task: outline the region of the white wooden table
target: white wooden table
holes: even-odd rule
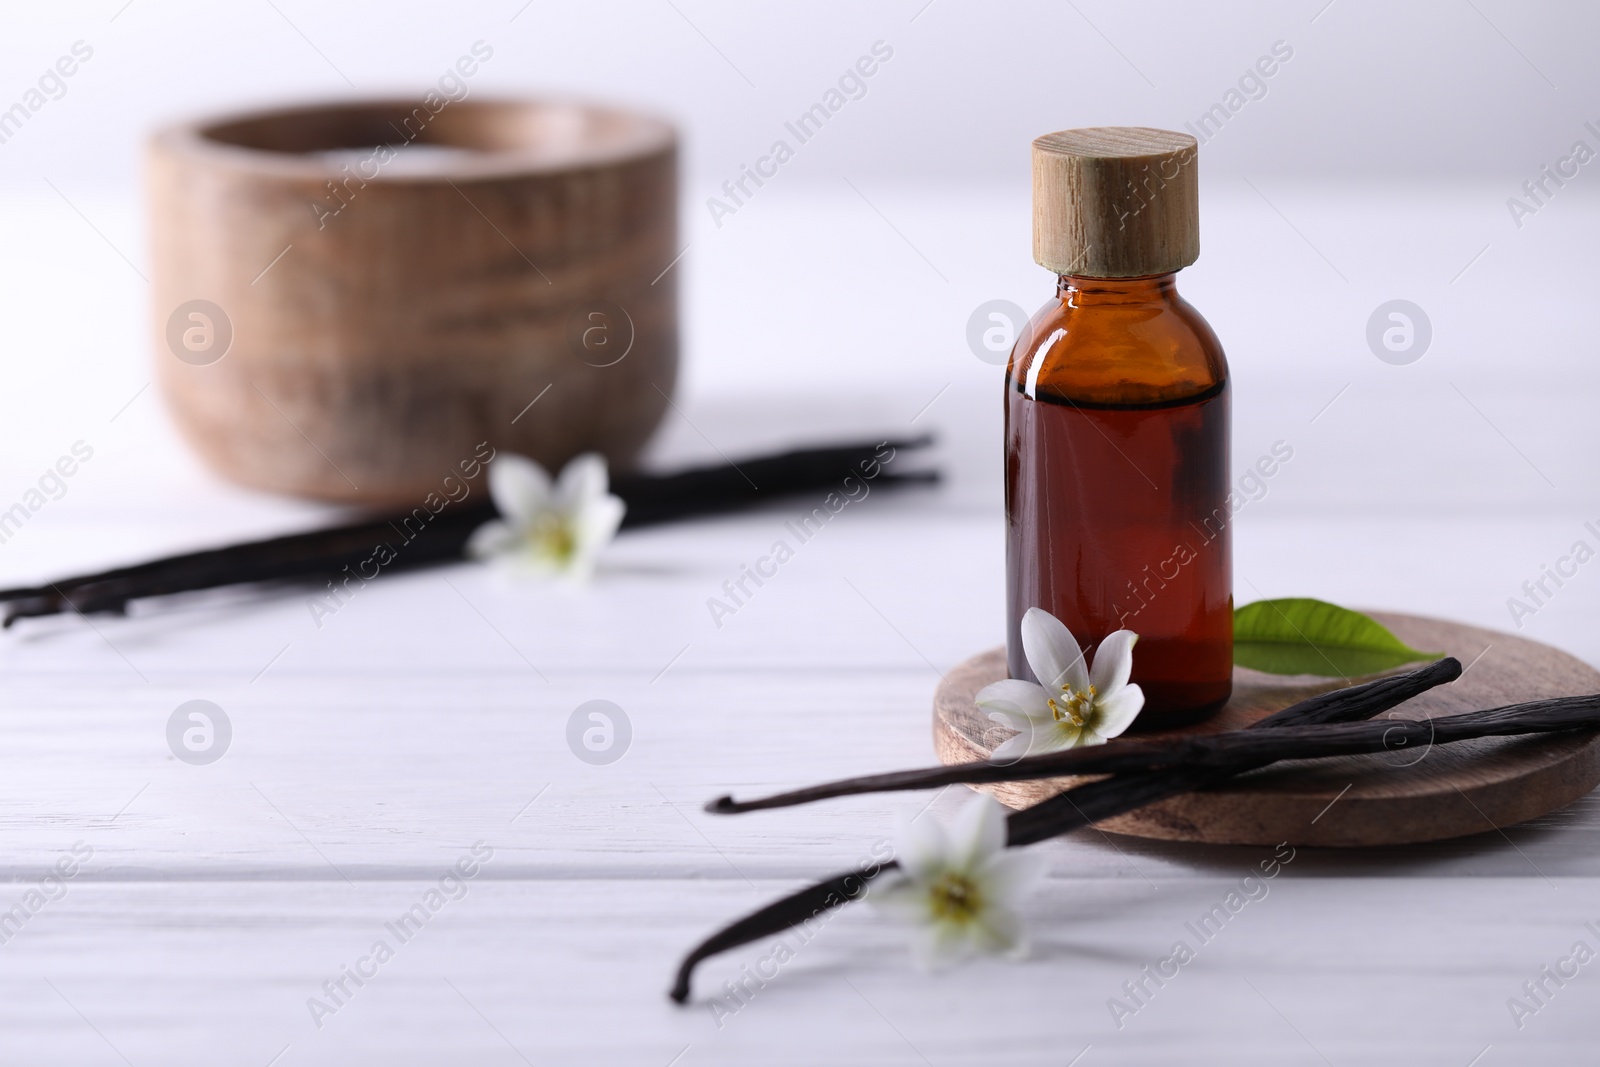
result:
[[[1045,844],[1052,875],[1029,903],[1033,957],[928,976],[910,969],[900,933],[860,907],[842,911],[745,1005],[711,999],[773,949],[756,944],[704,964],[688,1008],[664,996],[680,953],[725,921],[853,860],[890,834],[893,812],[929,797],[866,798],[730,819],[701,812],[708,797],[929,762],[929,700],[940,671],[1000,639],[1002,610],[997,375],[963,348],[964,318],[984,298],[1042,301],[1051,280],[1027,263],[1025,198],[881,194],[877,202],[914,249],[852,199],[779,190],[686,258],[690,363],[683,410],[663,431],[663,462],[855,434],[941,430],[948,485],[854,504],[718,629],[704,603],[810,504],[624,535],[585,591],[508,586],[469,566],[382,578],[317,628],[300,593],[200,596],[141,608],[132,617],[33,621],[0,636],[0,913],[74,849],[93,854],[0,943],[0,1064],[735,1064],[1468,1063],[1575,1062],[1592,1057],[1600,963],[1584,968],[1518,1029],[1506,1002],[1580,941],[1600,945],[1600,805],[1592,798],[1534,824],[1423,847],[1299,855],[1120,1030],[1107,1007],[1271,850],[1183,847],[1084,833]],[[1593,444],[1592,208],[1572,198],[1565,225],[1502,233],[1497,190],[1406,200],[1269,191],[1308,242],[1248,190],[1208,190],[1206,256],[1184,284],[1227,344],[1237,378],[1236,468],[1284,438],[1297,456],[1237,522],[1238,597],[1302,594],[1509,627],[1505,601],[1599,517]],[[96,457],[0,551],[8,582],[326,520],[321,510],[252,496],[210,481],[171,438],[144,369],[142,283],[57,201],[42,200],[11,219],[32,255],[4,261],[11,319],[0,505],[18,497],[76,439],[92,442]],[[1582,572],[1528,622],[1524,632],[1600,662],[1600,571]],[[1361,341],[1367,313],[1396,295],[1421,302],[1435,318],[1434,351],[1408,369],[1379,364]],[[226,756],[205,767],[178,761],[165,741],[168,716],[191,698],[217,702],[234,728]],[[632,744],[617,763],[591,767],[568,749],[567,718],[590,699],[615,701],[632,721]],[[139,246],[127,203],[80,204],[111,244]],[[766,241],[792,250],[780,290],[751,266]],[[428,917],[402,941],[389,926],[418,903]],[[475,848],[484,857],[470,881],[445,878]],[[960,789],[935,798],[927,817],[948,818]],[[440,883],[459,897],[425,910]],[[1485,241],[1491,253],[1452,282]],[[380,939],[394,956],[365,964]]]

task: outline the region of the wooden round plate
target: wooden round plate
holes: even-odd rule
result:
[[[1321,760],[1289,761],[1240,776],[1222,786],[1178,796],[1102,822],[1100,829],[1141,837],[1222,844],[1357,846],[1414,843],[1495,830],[1560,809],[1600,785],[1600,733],[1551,737],[1491,738]],[[1374,616],[1413,648],[1447,651],[1468,668],[1458,681],[1432,690],[1389,712],[1388,717],[1422,720],[1535,699],[1600,692],[1600,671],[1555,648],[1512,635],[1424,617],[1374,612]],[[1006,676],[1003,650],[995,649],[965,661],[946,676],[935,695],[934,742],[940,761],[949,764],[985,759],[1012,731],[987,719],[972,701],[981,687]],[[1313,694],[1346,684],[1341,680],[1276,676],[1236,667],[1232,699],[1212,720],[1176,733],[1210,733],[1241,728]],[[977,786],[1013,808],[1027,807],[1074,784],[1072,778]]]

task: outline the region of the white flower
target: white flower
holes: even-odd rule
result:
[[[596,557],[617,532],[625,509],[624,501],[609,492],[605,458],[589,452],[569,461],[554,484],[540,464],[519,455],[504,454],[491,461],[488,476],[490,493],[502,517],[477,528],[467,544],[467,554],[477,559],[494,559],[517,571],[585,578],[592,573]]]
[[[991,758],[1002,761],[1073,747],[1098,745],[1125,732],[1141,710],[1145,699],[1140,686],[1128,684],[1137,635],[1125,629],[1109,634],[1098,646],[1092,668],[1086,672],[1082,651],[1067,627],[1052,615],[1036,607],[1026,611],[1020,626],[1022,643],[1027,662],[1041,684],[1011,679],[990,684],[978,693],[974,701],[995,721],[1020,731],[997,748]]]
[[[912,951],[919,964],[930,967],[959,960],[978,952],[997,953],[1018,957],[1026,951],[1021,918],[1014,905],[1044,872],[1045,861],[1038,854],[1006,848],[1005,808],[989,796],[977,796],[962,809],[949,836],[931,817],[912,821],[902,829],[898,870],[888,872],[872,887],[868,900],[918,925]]]

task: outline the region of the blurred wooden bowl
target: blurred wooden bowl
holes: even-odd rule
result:
[[[599,450],[617,469],[629,466],[666,411],[677,369],[676,248],[676,134],[662,121],[606,108],[557,101],[447,101],[436,112],[412,100],[288,108],[165,128],[148,143],[157,375],[181,432],[212,467],[235,482],[272,491],[375,505],[420,501],[485,442],[556,467],[580,451]]]

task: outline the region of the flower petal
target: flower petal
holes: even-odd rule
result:
[[[1040,685],[1020,680],[1006,679],[984,687],[975,697],[975,705],[988,712],[999,712],[1026,720],[1051,721],[1053,717],[1048,705],[1049,693]]]
[[[545,581],[561,576],[563,572],[561,566],[548,555],[529,547],[528,542],[518,539],[510,550],[496,556],[494,562],[504,574],[516,580],[532,580]]]
[[[1139,636],[1125,628],[1112,633],[1101,641],[1096,651],[1090,677],[1090,681],[1102,699],[1112,695],[1126,685],[1131,672],[1133,648]]]
[[[1012,763],[1031,754],[1031,745],[1033,733],[1030,725],[1025,723],[1023,728],[1017,734],[1003,742],[995,748],[989,757],[990,761],[1002,764]]]
[[[917,817],[902,811],[896,836],[898,847],[896,857],[902,870],[918,883],[927,883],[947,867],[948,839],[942,826],[932,817]]]
[[[1079,746],[1083,729],[1066,720],[1052,722],[1037,724],[1031,734],[1028,755],[1039,755]]]
[[[1022,733],[1031,732],[1033,722],[1026,716],[1010,710],[992,710],[987,713],[987,717],[992,721],[1006,728]]]
[[[488,480],[491,495],[501,515],[514,526],[524,525],[549,505],[552,491],[549,477],[543,467],[527,457],[503,452],[490,463]]]
[[[1007,909],[989,908],[974,922],[973,933],[976,946],[987,952],[1006,956],[1013,959],[1022,957],[1028,951],[1023,920],[1020,915]]]
[[[1028,609],[1020,623],[1020,633],[1026,659],[1039,683],[1054,693],[1066,685],[1079,693],[1087,690],[1088,674],[1080,647],[1068,628],[1051,614],[1036,607]]]
[[[1049,866],[1049,860],[1039,851],[1022,848],[1009,848],[987,859],[976,875],[985,888],[986,897],[1000,907],[1009,907],[1031,890],[1044,876]]]
[[[574,549],[570,565],[571,572],[577,577],[587,577],[599,555],[616,535],[627,507],[620,497],[606,494],[582,504],[572,518],[574,526]]]
[[[914,930],[912,937],[912,955],[917,966],[924,970],[936,970],[959,962],[970,956],[974,947],[966,927],[947,922],[928,922]]]
[[[609,486],[608,471],[606,461],[603,456],[595,452],[587,452],[573,458],[562,469],[555,490],[554,501],[557,506],[570,511],[575,511],[588,505],[590,501],[606,496]]]
[[[965,805],[958,815],[951,837],[947,864],[953,869],[968,871],[975,870],[991,856],[1004,849],[1006,838],[1006,808],[997,800],[986,794],[978,794]]]
[[[470,537],[465,547],[465,554],[474,559],[485,560],[515,550],[519,540],[512,528],[504,521],[496,519],[487,522],[478,527]]]
[[[927,918],[928,900],[926,891],[909,875],[903,870],[893,870],[868,883],[866,899],[871,904],[904,921],[921,921]]]
[[[1096,715],[1091,725],[1094,732],[1104,738],[1114,738],[1126,731],[1141,711],[1144,703],[1144,695],[1140,686],[1135,684],[1122,686],[1106,698],[1099,698],[1096,702]]]

